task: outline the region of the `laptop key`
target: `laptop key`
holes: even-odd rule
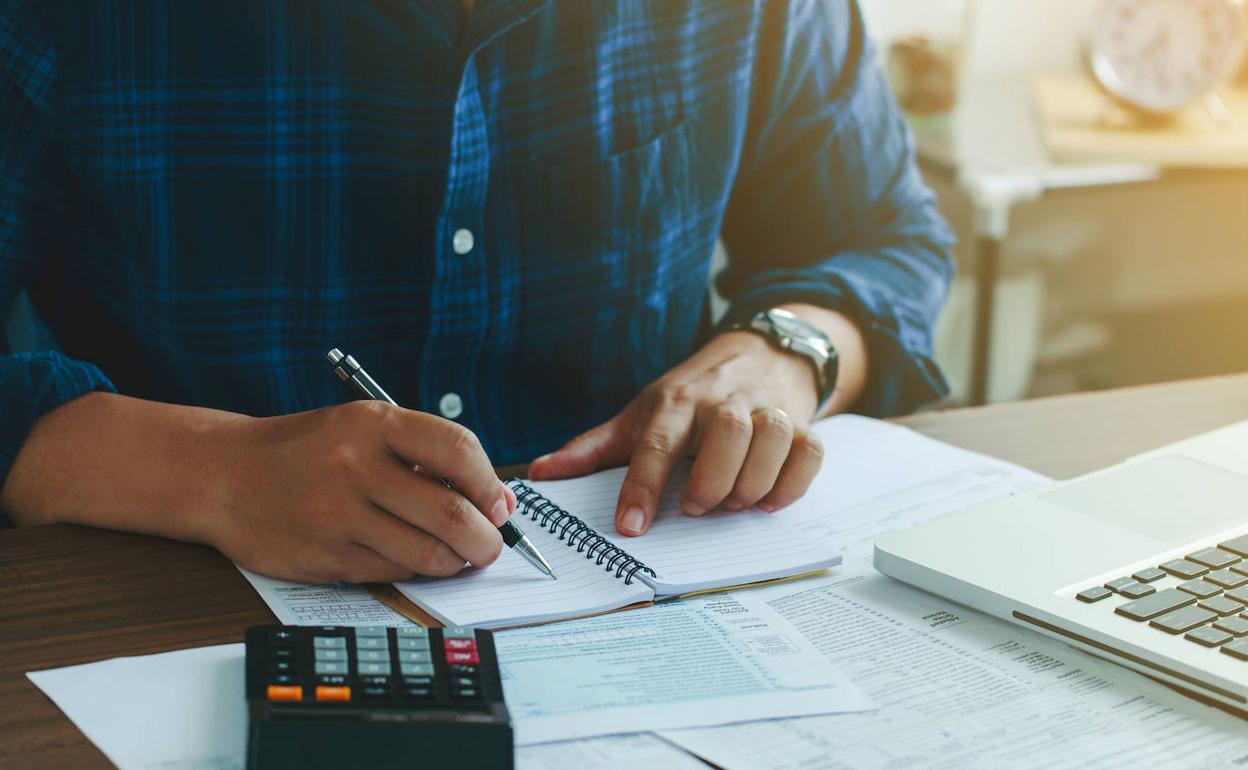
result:
[[[1248,558],[1248,535],[1244,535],[1219,544],[1218,548],[1235,554],[1242,557]]]
[[[1219,629],[1227,632],[1237,637],[1243,636],[1248,633],[1248,620],[1238,616],[1223,618],[1215,622],[1213,626]]]
[[[1217,617],[1215,613],[1193,606],[1186,606],[1151,620],[1149,625],[1172,634],[1176,634],[1188,631],[1196,627],[1200,626]]]
[[[1132,583],[1131,585],[1125,586],[1119,589],[1118,593],[1127,598],[1131,599],[1135,599],[1152,594],[1156,591],[1155,587],[1138,583]]]
[[[1248,604],[1248,588],[1240,588],[1238,589],[1226,591],[1224,595],[1230,599],[1244,604]]]
[[[1215,584],[1224,588],[1235,588],[1248,583],[1248,576],[1243,575],[1226,568],[1213,571],[1204,576],[1204,580]]]
[[[1186,559],[1216,569],[1224,568],[1241,560],[1235,554],[1216,548],[1207,548],[1188,555]]]
[[[1196,599],[1193,595],[1173,588],[1167,588],[1152,595],[1122,604],[1115,608],[1116,613],[1136,621],[1148,620],[1177,609],[1195,603]]]
[[[1190,593],[1199,598],[1206,598],[1220,593],[1222,589],[1216,585],[1197,579],[1180,584],[1177,589]]]
[[[1120,592],[1123,587],[1136,584],[1136,581],[1130,576],[1118,578],[1104,583],[1104,587],[1115,592]]]
[[[1207,647],[1215,647],[1231,640],[1235,637],[1228,633],[1209,626],[1204,626],[1193,630],[1185,634],[1185,638],[1192,641]]]
[[[1150,583],[1165,577],[1167,573],[1159,568],[1153,567],[1149,567],[1135,573],[1131,576],[1140,583]]]
[[[1087,603],[1091,603],[1099,601],[1113,595],[1113,591],[1101,586],[1097,586],[1078,593],[1076,596],[1080,601]]]
[[[1227,616],[1236,614],[1244,609],[1244,605],[1228,599],[1223,596],[1214,596],[1198,602],[1198,606],[1205,609],[1216,613],[1221,616]]]
[[[1188,579],[1194,578],[1206,574],[1209,570],[1207,567],[1184,559],[1176,559],[1160,565],[1160,568],[1171,574],[1181,578]]]
[[[1223,645],[1220,649],[1223,653],[1230,655],[1241,660],[1248,660],[1248,639],[1243,639]]]

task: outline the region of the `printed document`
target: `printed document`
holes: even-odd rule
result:
[[[363,587],[351,583],[303,584],[269,578],[239,567],[240,571],[254,587],[282,624],[308,626],[334,625],[343,626],[391,626],[414,625],[411,621],[379,601]]]

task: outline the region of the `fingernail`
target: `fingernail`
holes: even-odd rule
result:
[[[549,453],[538,457],[533,462],[533,464],[537,464],[545,462],[553,455]]]
[[[514,512],[517,504],[517,499],[514,491],[508,486],[504,485],[504,492],[507,502],[507,507],[509,515]]]
[[[692,516],[700,516],[706,512],[706,509],[694,503],[686,501],[682,501],[682,510],[685,515]]]
[[[620,529],[626,533],[640,535],[645,525],[645,516],[641,509],[634,507],[627,509],[620,521]]]
[[[501,497],[493,506],[490,511],[489,518],[496,526],[500,526],[506,522],[509,516],[507,501]]]
[[[760,509],[768,513],[775,513],[777,509],[775,505],[760,503],[756,506]]]
[[[725,511],[732,512],[737,512],[743,510],[744,506],[736,500],[730,500],[725,501],[721,506]]]

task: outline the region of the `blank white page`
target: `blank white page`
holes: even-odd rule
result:
[[[679,497],[691,466],[686,462],[675,472],[661,500],[658,516],[649,531],[641,537],[626,537],[616,532],[614,518],[618,496],[627,470],[623,468],[606,471],[582,478],[549,482],[528,482],[533,488],[586,523],[659,574],[657,578],[644,578],[655,586],[657,598],[707,589],[724,587],[796,575],[837,565],[841,560],[835,547],[803,536],[800,532],[768,513],[756,509],[737,512],[716,511],[701,517],[689,517],[680,512]]]
[[[606,611],[654,599],[653,590],[647,584],[636,581],[629,585],[593,562],[517,511],[514,518],[547,560],[558,577],[555,581],[541,573],[523,557],[506,547],[494,565],[481,569],[472,569],[451,578],[420,578],[395,584],[399,591],[443,624],[499,628],[577,617]]]

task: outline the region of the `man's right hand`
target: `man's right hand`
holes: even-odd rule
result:
[[[210,410],[158,404],[97,392],[67,404],[42,417],[27,440],[0,495],[0,504],[20,523],[72,522],[210,543],[239,565],[274,577],[305,582],[402,580],[417,574],[441,576],[457,573],[466,563],[483,567],[497,559],[503,544],[497,529],[515,508],[515,496],[498,479],[476,436],[455,422],[377,402],[357,402],[291,415],[259,419]]]

